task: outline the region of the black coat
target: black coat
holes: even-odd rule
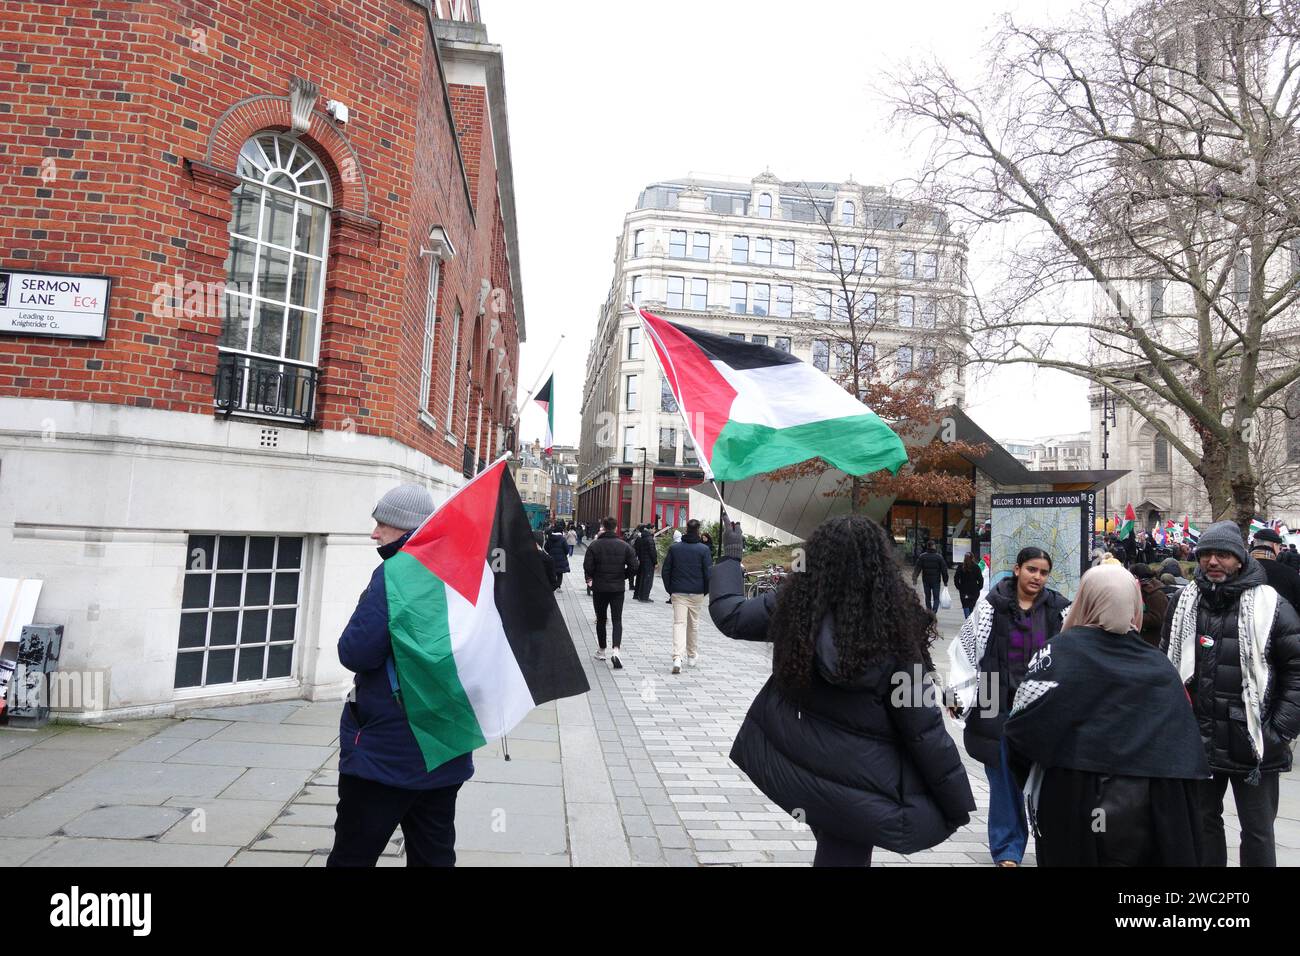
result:
[[[1186,599],[1195,587],[1201,596],[1197,610],[1195,670],[1188,689],[1212,771],[1247,775],[1256,769],[1244,703],[1238,628],[1239,603],[1243,590],[1268,583],[1260,562],[1248,558],[1237,576],[1216,586],[1199,571],[1179,601]],[[1272,680],[1264,694],[1262,771],[1288,772],[1292,767],[1291,743],[1300,733],[1300,616],[1287,602],[1279,600],[1266,650]],[[1176,605],[1170,604],[1160,648],[1168,651]]]
[[[568,559],[567,542],[563,533],[552,532],[547,535],[545,548],[552,560],[557,574],[567,573],[570,569]]]
[[[983,658],[979,664],[981,686],[993,690],[993,675],[997,675],[996,684],[998,696],[987,708],[976,705],[966,717],[963,738],[968,755],[989,767],[1000,767],[1001,738],[1014,695],[1008,669],[1007,652],[1012,620],[1013,604],[1018,611],[1015,580],[1007,577],[993,587],[985,598],[994,610],[993,624]],[[1069,599],[1047,587],[1043,601],[1045,608],[1046,635],[1049,640],[1061,631],[1064,614],[1070,603]]]
[[[978,596],[983,587],[983,575],[978,564],[967,574],[964,563],[958,565],[954,573],[954,582],[963,603],[972,603]]]
[[[658,563],[658,555],[656,543],[652,535],[642,534],[637,537],[634,549],[643,571],[651,571]]]
[[[538,549],[536,552],[539,562],[548,581],[552,589],[560,588],[561,578],[555,569],[553,558],[546,551]]]
[[[697,537],[688,535],[681,541],[670,546],[661,569],[661,576],[667,593],[705,594],[709,592],[710,570],[713,564],[711,550]]]
[[[920,575],[924,584],[930,586],[936,585],[942,581],[945,585],[948,581],[948,564],[944,557],[933,551],[926,551],[919,556],[915,564],[913,576],[913,582]]]
[[[1258,562],[1266,575],[1267,583],[1275,589],[1295,609],[1300,610],[1300,573],[1276,560],[1266,559]]]
[[[796,700],[785,695],[771,678],[754,700],[732,748],[731,758],[771,800],[789,812],[803,811],[801,818],[815,830],[824,830],[849,841],[909,854],[938,844],[967,822],[975,804],[965,770],[935,700],[914,699],[912,687],[921,667],[899,668],[893,659],[876,662],[855,678],[841,675],[829,618],[818,633],[812,686]],[[710,590],[710,614],[716,626],[729,638],[768,641],[768,625],[778,595],[773,592],[748,600],[743,597],[743,569],[736,559],[722,559],[714,569]]]
[[[639,566],[638,558],[632,547],[615,532],[607,531],[600,535],[587,546],[583,562],[585,578],[593,582],[593,591],[599,593],[613,593],[625,590],[628,574],[637,570]]]

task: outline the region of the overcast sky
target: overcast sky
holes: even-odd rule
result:
[[[561,334],[565,336],[556,359],[556,444],[577,444],[587,350],[613,277],[615,241],[642,188],[656,180],[701,173],[750,178],[768,167],[781,179],[839,181],[851,176],[862,184],[886,185],[917,173],[922,156],[889,125],[886,111],[871,91],[885,70],[902,61],[936,55],[961,75],[980,75],[987,39],[1005,10],[1042,18],[1045,4],[998,0],[908,3],[745,0],[662,0],[658,2],[479,0],[490,41],[502,46],[518,211],[527,339],[521,353],[520,401],[542,371]],[[967,410],[995,437],[1035,437],[1088,429],[1085,383],[1071,376],[1016,367],[968,378]],[[530,402],[522,417],[520,440],[541,436],[545,421],[539,409]]]

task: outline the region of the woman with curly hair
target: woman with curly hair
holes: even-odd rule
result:
[[[938,844],[967,822],[975,805],[966,773],[937,706],[928,649],[937,636],[934,616],[924,609],[893,558],[893,542],[877,523],[854,514],[830,519],[815,530],[805,547],[805,570],[789,575],[778,590],[750,599],[743,598],[743,537],[724,517],[723,559],[715,565],[710,584],[710,615],[728,638],[773,642],[773,674],[751,705],[731,752],[731,758],[771,800],[810,826],[818,843],[813,866],[868,866],[874,846],[908,854]]]

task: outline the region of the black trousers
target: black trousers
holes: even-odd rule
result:
[[[351,775],[339,774],[339,801],[335,826],[335,842],[326,864],[330,867],[374,867],[398,825],[402,828],[407,866],[452,867],[455,863],[455,802],[461,784],[429,790],[410,790],[393,787]]]
[[[635,596],[638,600],[649,600],[653,585],[655,568],[652,566],[647,567],[646,562],[642,562],[637,573]]]
[[[941,584],[937,580],[932,583],[922,579],[923,587],[927,610],[936,611],[940,609],[940,590]]]
[[[1244,867],[1276,867],[1274,825],[1279,806],[1279,772],[1261,773],[1261,782],[1255,786],[1248,784],[1244,775],[1215,773],[1211,780],[1201,781],[1199,800],[1204,823],[1201,865],[1223,867],[1227,865],[1226,838],[1223,819],[1223,803],[1227,788],[1231,785],[1241,827],[1240,865]]]
[[[602,650],[606,648],[606,615],[607,609],[612,619],[612,647],[621,648],[622,625],[621,618],[625,595],[622,590],[615,592],[603,592],[597,591],[593,593],[593,599],[596,616],[596,625],[598,644]]]
[[[870,867],[873,846],[859,844],[846,841],[823,830],[813,829],[813,833],[817,843],[813,864],[814,867]]]

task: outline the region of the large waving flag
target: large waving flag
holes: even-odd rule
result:
[[[1130,503],[1126,507],[1125,519],[1119,530],[1119,536],[1121,540],[1135,535],[1136,531],[1136,515],[1132,504]]]
[[[1195,524],[1190,522],[1188,516],[1185,515],[1183,526],[1183,536],[1184,542],[1194,545],[1198,542],[1200,534],[1200,528]]]
[[[533,400],[547,413],[547,422],[545,435],[544,450],[549,455],[553,449],[553,421],[554,417],[553,384],[553,373],[547,380],[545,384],[537,393]]]
[[[402,703],[429,770],[510,731],[538,704],[587,692],[589,685],[543,569],[518,492],[503,459],[481,473],[443,504],[384,566],[390,630]]]
[[[818,457],[850,475],[862,475],[885,469],[895,473],[908,460],[903,442],[882,419],[819,370],[787,353],[677,324],[640,309],[647,334],[695,444],[707,477],[722,481],[739,480]]]

